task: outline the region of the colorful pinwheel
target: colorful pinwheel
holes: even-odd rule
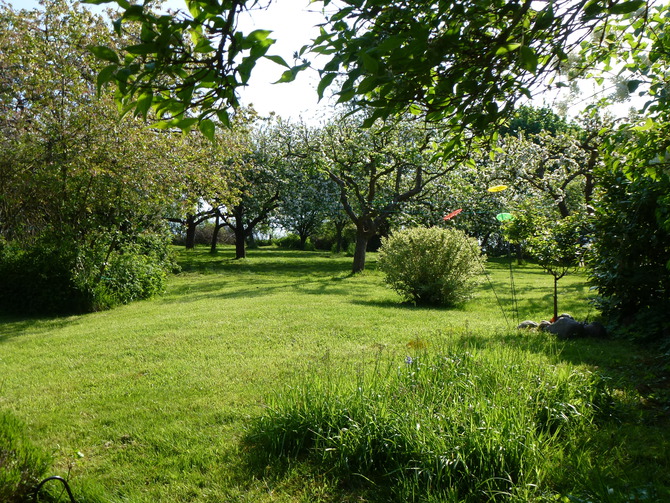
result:
[[[444,221],[447,221],[451,219],[457,215],[462,212],[462,208],[460,208],[448,214],[443,217]]]

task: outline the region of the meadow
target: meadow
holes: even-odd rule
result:
[[[548,319],[552,310],[552,277],[533,264],[513,265],[511,278],[508,260],[489,260],[474,299],[456,310],[405,305],[384,283],[371,254],[365,273],[351,276],[351,258],[320,252],[300,252],[266,248],[250,251],[247,259],[234,261],[234,250],[225,247],[215,256],[202,248],[177,252],[180,268],[163,296],[103,312],[63,318],[0,318],[0,409],[20,418],[31,441],[54,457],[49,472],[69,479],[78,502],[267,502],[414,501],[540,501],[589,502],[670,501],[670,437],[667,410],[643,389],[660,375],[655,355],[623,341],[592,339],[559,342],[549,334],[515,330],[518,321]],[[596,318],[585,276],[579,271],[559,281],[559,310],[584,321]],[[443,440],[460,436],[468,439],[469,456],[439,457],[459,449]],[[366,434],[356,438],[340,422],[343,417]],[[443,467],[428,468],[416,460],[446,459]],[[506,399],[520,390],[527,390],[523,403]],[[520,415],[529,419],[515,429]],[[373,423],[381,426],[373,432],[366,428]]]

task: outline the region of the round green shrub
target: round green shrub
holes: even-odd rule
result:
[[[379,251],[378,267],[385,275],[385,282],[406,300],[418,304],[451,306],[463,303],[470,298],[476,281],[475,277],[483,256],[476,240],[467,236],[464,232],[458,230],[434,228],[412,228],[398,232],[383,240],[382,246]]]

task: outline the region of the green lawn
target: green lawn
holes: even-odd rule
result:
[[[398,295],[384,287],[381,275],[375,271],[373,254],[363,275],[350,276],[351,258],[321,253],[294,252],[271,249],[250,250],[247,260],[233,261],[234,250],[225,248],[214,257],[204,249],[178,253],[182,271],[173,277],[165,296],[99,313],[58,319],[0,319],[0,409],[9,410],[25,422],[31,439],[55,456],[53,474],[68,475],[79,501],[198,502],[359,501],[372,493],[344,487],[298,463],[283,471],[255,467],[242,440],[272,394],[326,369],[352,376],[380,360],[399,361],[421,348],[426,352],[448,351],[456,345],[484,348],[505,346],[532,354],[547,364],[600,371],[611,379],[617,417],[588,431],[569,459],[550,460],[558,475],[546,478],[547,502],[557,494],[583,494],[587,485],[602,484],[597,494],[610,494],[610,501],[669,501],[670,445],[667,420],[659,407],[640,408],[640,397],[633,387],[652,379],[639,363],[649,356],[622,342],[587,340],[559,344],[550,335],[521,333],[513,329],[518,319],[546,319],[552,315],[552,278],[533,265],[513,266],[518,315],[513,311],[509,264],[505,260],[487,263],[490,282],[484,276],[475,299],[460,309],[432,309],[400,304]],[[582,274],[573,274],[560,281],[559,309],[583,320],[596,315],[587,302],[589,291]],[[565,464],[578,462],[583,473],[575,473]]]

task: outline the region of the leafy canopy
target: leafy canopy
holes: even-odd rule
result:
[[[387,0],[343,0],[321,28],[320,36],[302,48],[297,56],[326,55],[331,59],[320,71],[319,96],[333,86],[340,102],[374,110],[365,125],[369,126],[377,119],[408,112],[447,122],[457,130],[485,131],[509,115],[518,97],[526,96],[567,58],[567,54],[590,34],[599,23],[612,14],[623,14],[638,8],[644,1],[562,0],[542,3],[534,0],[486,0],[418,2],[391,2]],[[98,76],[99,86],[114,80],[124,109],[145,117],[151,107],[165,119],[163,125],[187,129],[196,124],[204,134],[211,137],[217,121],[228,124],[230,111],[239,105],[236,90],[246,84],[258,59],[265,57],[286,68],[279,82],[289,82],[310,64],[303,59],[292,68],[282,58],[266,54],[273,42],[267,29],[244,34],[235,27],[240,12],[257,4],[255,0],[185,0],[190,14],[158,15],[144,5],[132,5],[126,0],[86,0],[94,5],[115,1],[124,11],[113,24],[120,35],[124,26],[138,31],[137,42],[118,51],[108,46],[91,47],[92,52],[109,63]],[[330,0],[322,0],[324,7],[333,7]]]

